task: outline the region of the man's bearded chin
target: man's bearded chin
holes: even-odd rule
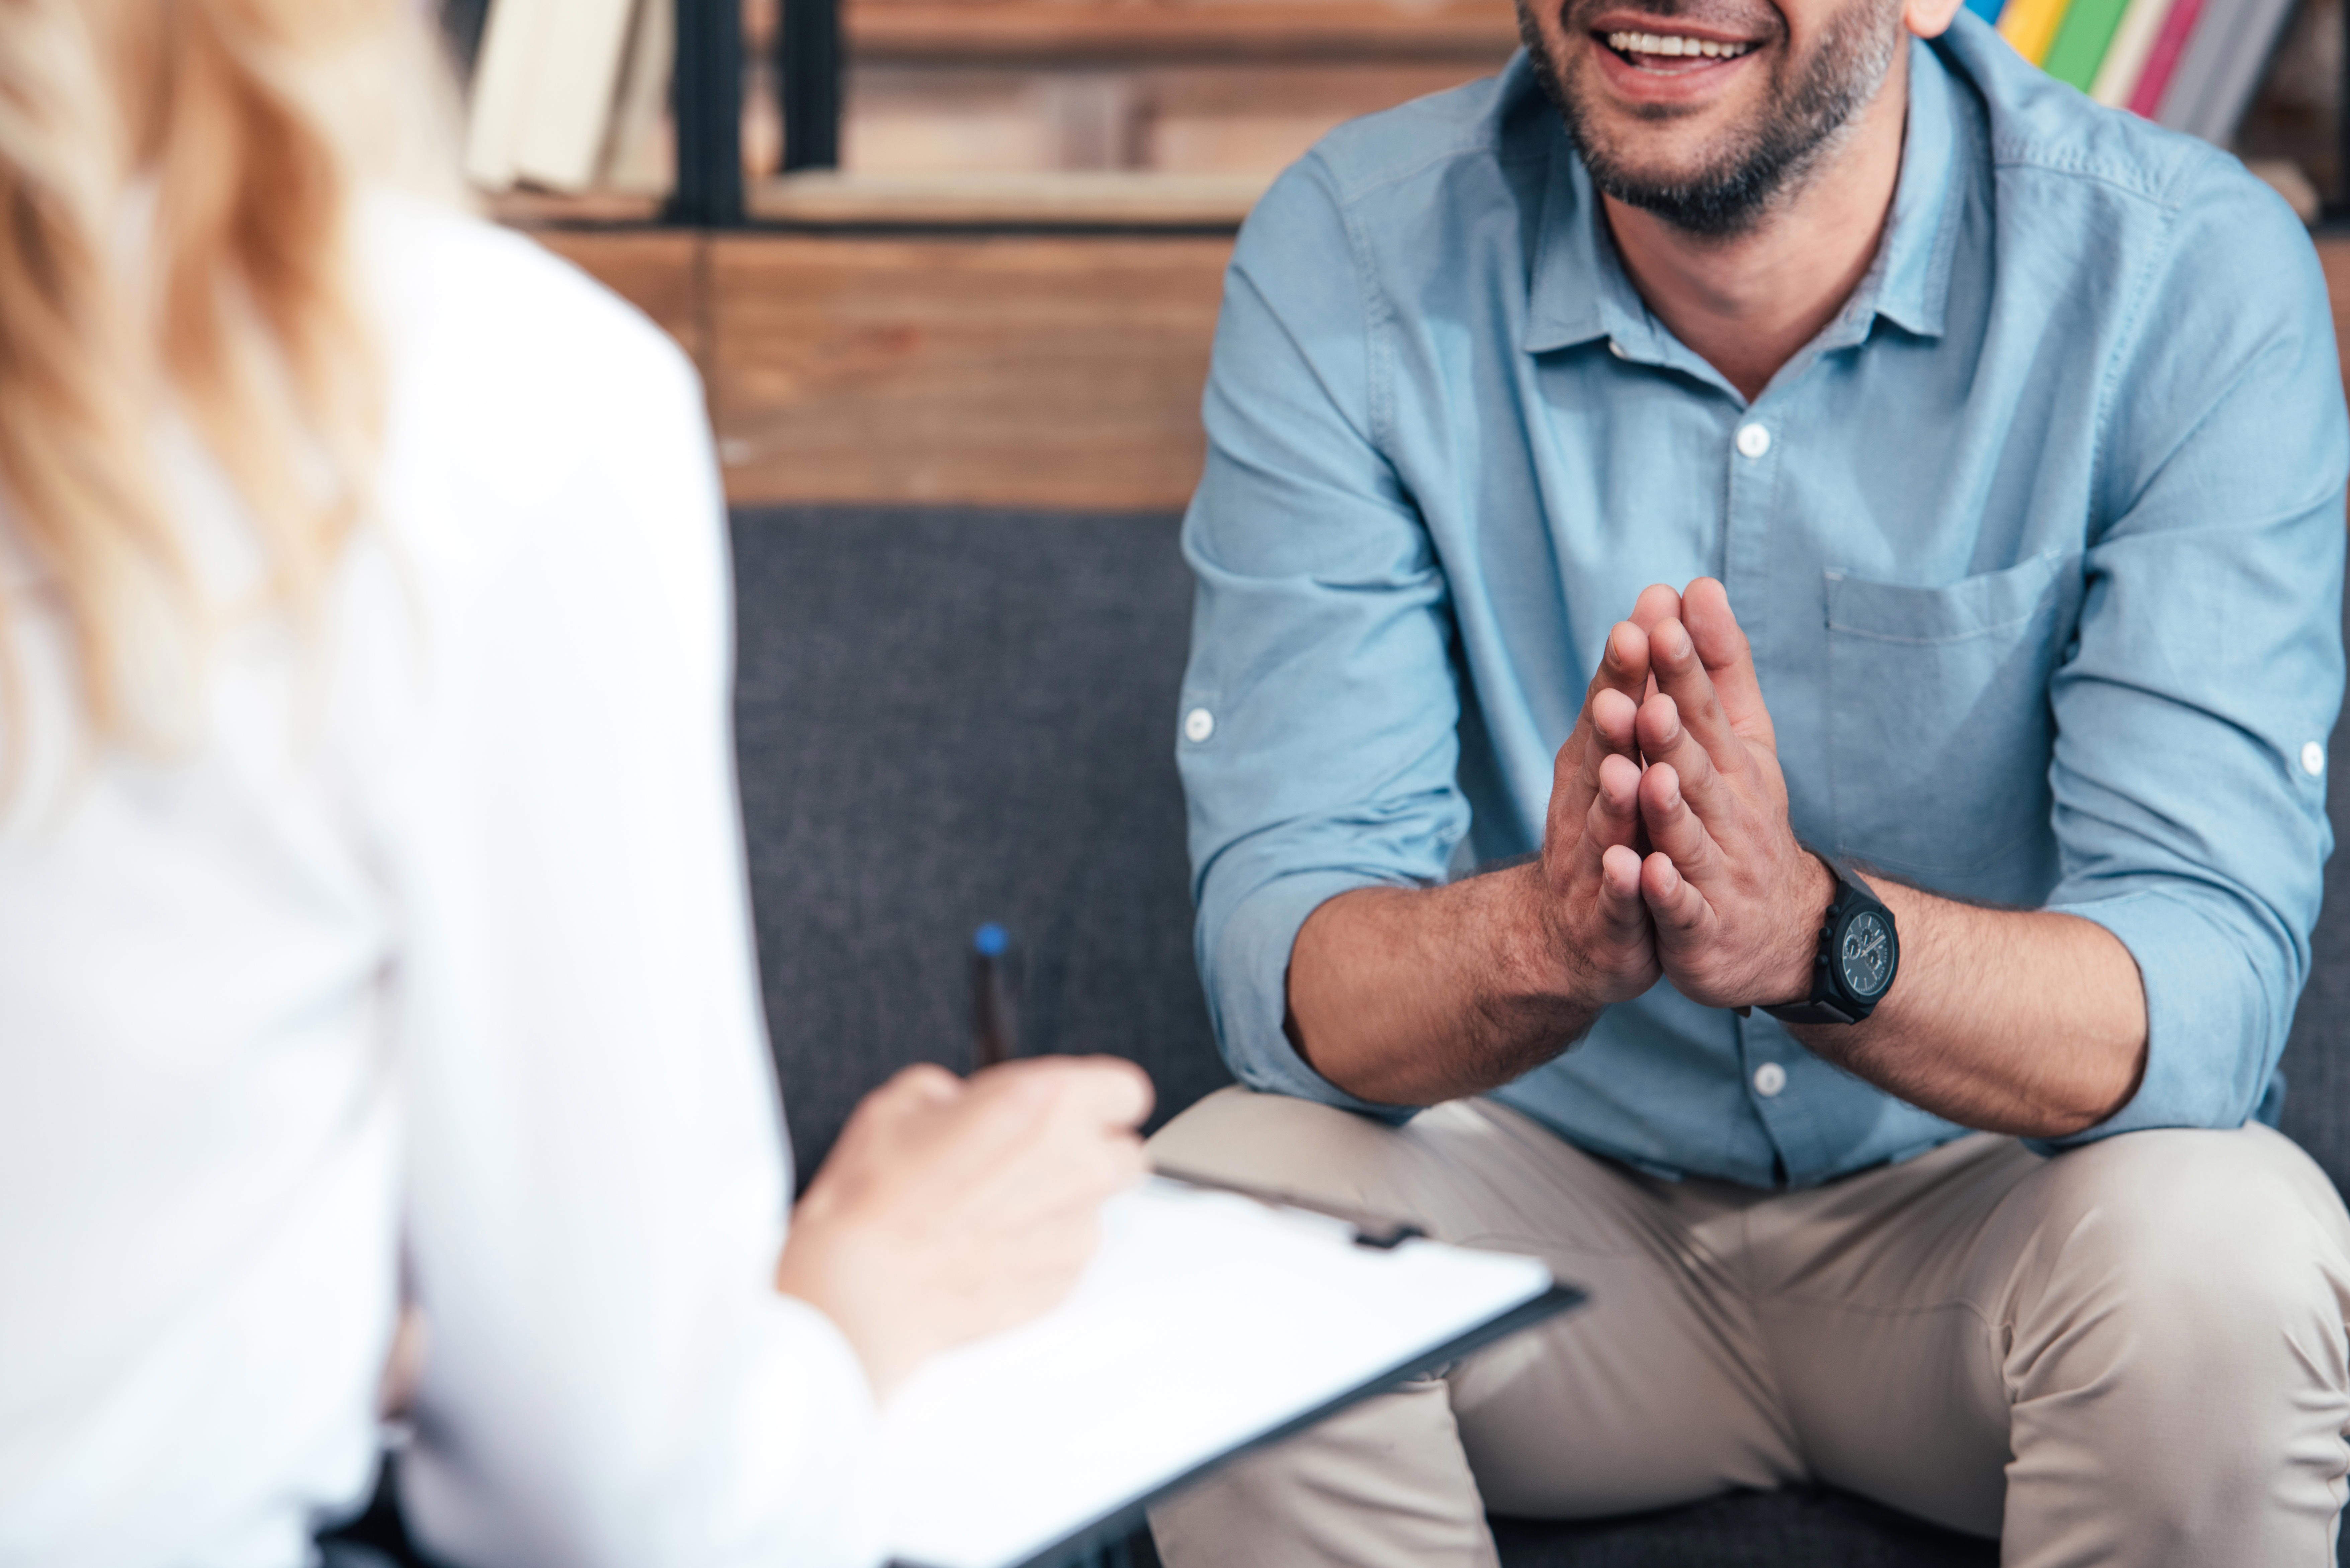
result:
[[[1543,89],[1560,111],[1569,135],[1598,189],[1624,202],[1648,211],[1695,237],[1728,238],[1752,230],[1779,198],[1794,191],[1840,142],[1885,79],[1902,38],[1901,0],[1852,0],[1800,67],[1783,48],[1772,62],[1768,95],[1754,120],[1722,136],[1694,168],[1665,171],[1643,168],[1633,161],[1638,133],[1612,139],[1595,119],[1579,78],[1571,83],[1560,71],[1532,9],[1546,0],[1518,0],[1520,28]],[[1586,37],[1590,29],[1580,15],[1596,12],[1609,0],[1568,0],[1564,31],[1571,40]],[[1663,16],[1696,14],[1700,8],[1669,0],[1651,0],[1648,8]]]

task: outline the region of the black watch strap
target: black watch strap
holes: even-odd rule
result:
[[[1822,856],[1836,879],[1836,887],[1822,923],[1814,959],[1810,996],[1800,1002],[1762,1009],[1774,1018],[1786,1023],[1856,1023],[1866,1019],[1892,984],[1898,961],[1898,944],[1892,912],[1844,867]]]
[[[1831,999],[1819,999],[1795,1003],[1764,1006],[1760,1010],[1783,1023],[1836,1023],[1848,1024],[1857,1023],[1868,1015],[1868,1012],[1848,1012]]]

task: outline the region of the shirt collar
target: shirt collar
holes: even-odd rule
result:
[[[1844,313],[1823,332],[1822,348],[1859,342],[1877,316],[1920,337],[1939,337],[1943,329],[1961,198],[1960,149],[1966,133],[1964,100],[1937,51],[1921,41],[1913,41],[1902,166],[1880,252]],[[1661,362],[1674,358],[1671,334],[1652,316],[1624,272],[1588,172],[1553,118],[1554,155],[1531,282],[1523,349],[1538,353],[1607,338],[1628,358]]]

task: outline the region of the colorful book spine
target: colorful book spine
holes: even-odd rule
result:
[[[2230,145],[2258,89],[2262,77],[2293,9],[2293,0],[2230,0],[2223,11],[2208,4],[2160,104],[2159,122],[2223,147]]]
[[[2158,117],[2163,99],[2203,7],[2204,0],[2173,0],[2126,105],[2132,111],[2150,119]]]
[[[1966,8],[1984,22],[1996,26],[2005,5],[2005,0],[1967,0]]]
[[[1999,24],[1999,31],[2023,57],[2036,66],[2043,63],[2067,9],[2068,0],[2010,0]]]
[[[2091,88],[2125,12],[2127,0],[2072,0],[2048,50],[2043,66],[2049,75],[2085,92]]]
[[[2099,103],[2119,109],[2126,109],[2174,0],[2131,0],[2091,86],[2091,96]]]

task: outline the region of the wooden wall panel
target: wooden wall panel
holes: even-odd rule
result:
[[[1146,56],[1162,58],[1366,57],[1504,59],[1517,46],[1517,16],[1511,0],[1116,0],[1107,4],[1073,4],[1068,0],[848,0],[842,16],[850,54],[854,59],[1092,59]]]
[[[708,383],[730,498],[744,503],[886,502],[1142,510],[1180,508],[1195,483],[1204,448],[1198,415],[1229,240],[1194,237],[853,237],[754,233],[713,239],[683,232],[546,232],[535,235],[630,299],[689,347]],[[2350,235],[2318,240],[2339,339],[2350,352]]]
[[[868,238],[756,234],[711,240],[709,383],[730,495],[740,501],[866,501],[1113,509],[1179,508],[1194,488],[1205,446],[1198,413],[1230,240],[1195,237],[971,236]]]
[[[2315,244],[2325,275],[2339,351],[2350,356],[2350,234],[2321,236]],[[2350,385],[2350,358],[2345,358],[2345,385]]]

